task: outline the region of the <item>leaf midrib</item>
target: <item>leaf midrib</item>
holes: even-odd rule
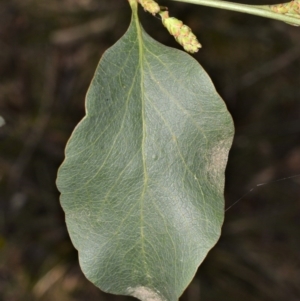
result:
[[[142,33],[142,29],[140,25],[136,9],[133,14],[133,17],[135,21],[137,31],[137,35],[139,52],[138,68],[140,68],[140,80],[141,102],[142,129],[142,136],[141,147],[143,168],[143,172],[144,180],[140,203],[140,227],[141,243],[141,247],[143,258],[143,263],[146,274],[144,275],[149,276],[149,270],[148,265],[146,259],[146,254],[144,242],[145,241],[144,228],[144,204],[148,181],[146,158],[145,145],[146,141],[146,130],[145,115],[144,80],[144,49]],[[149,282],[150,277],[147,277]]]

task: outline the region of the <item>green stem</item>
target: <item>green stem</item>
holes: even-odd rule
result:
[[[171,0],[174,1],[182,2],[218,8],[250,14],[259,16],[273,19],[282,21],[293,25],[300,26],[300,17],[282,14],[271,11],[267,5],[249,5],[230,2],[218,0]]]
[[[137,9],[138,3],[137,5],[137,0],[128,0],[130,5],[132,9],[136,11]]]

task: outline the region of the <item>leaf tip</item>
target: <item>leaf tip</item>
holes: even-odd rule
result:
[[[158,293],[151,289],[147,287],[143,286],[138,286],[134,288],[130,287],[127,290],[128,294],[142,301],[166,301],[165,299],[161,297]]]

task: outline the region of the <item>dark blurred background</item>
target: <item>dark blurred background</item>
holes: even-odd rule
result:
[[[88,282],[82,274],[78,265],[77,254],[69,240],[55,182],[57,170],[62,161],[65,144],[75,126],[84,115],[84,97],[102,53],[123,35],[130,21],[130,11],[127,0],[0,0],[0,114],[6,119],[6,125],[0,129],[0,301],[36,301],[135,300],[132,298],[105,294]],[[195,278],[184,294],[181,300],[226,301],[300,301],[300,176],[284,179],[300,173],[300,29],[280,22],[248,15],[169,1],[161,1],[160,5],[168,5],[171,15],[183,20],[194,30],[204,47],[195,56],[210,75],[233,117],[237,129],[228,164],[225,196],[227,208],[246,195],[226,212],[222,237],[201,266]],[[140,15],[145,28],[154,38],[170,46],[179,47],[162,26],[160,21],[141,10]],[[256,1],[251,4],[268,4]],[[262,183],[270,183],[256,187]]]

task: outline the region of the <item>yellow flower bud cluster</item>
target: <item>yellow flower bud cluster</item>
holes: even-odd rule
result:
[[[160,10],[160,6],[153,0],[138,0],[138,1],[144,9],[146,11],[147,11],[153,15],[157,14]]]
[[[270,5],[271,10],[277,13],[284,14],[296,14],[300,15],[300,0],[292,0],[291,2],[280,4],[274,5]]]
[[[188,52],[193,53],[198,52],[199,48],[201,48],[201,44],[198,42],[197,37],[193,34],[191,30],[188,26],[183,24],[183,22],[173,17],[169,17],[168,11],[164,11],[160,12],[161,19],[164,26],[165,26],[171,35],[173,35],[178,43],[183,46],[184,49]]]

